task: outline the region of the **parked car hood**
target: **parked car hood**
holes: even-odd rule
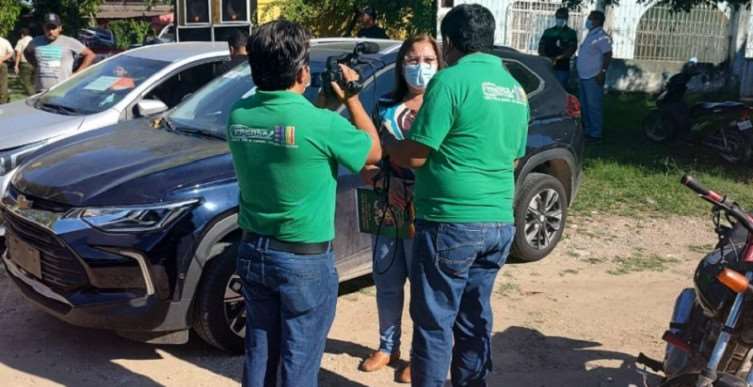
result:
[[[137,204],[156,203],[165,200],[166,196],[178,189],[234,178],[234,170],[226,142],[215,139],[151,128],[148,120],[137,120],[76,136],[47,147],[30,160],[21,166],[12,183],[17,190],[33,197],[75,207],[90,206],[119,206]]]
[[[18,101],[0,106],[0,151],[40,141],[79,129],[84,120],[84,116],[69,116],[52,113],[37,109],[30,105],[25,101]]]

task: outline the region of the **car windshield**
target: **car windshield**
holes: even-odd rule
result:
[[[88,69],[80,75],[65,81],[58,86],[40,95],[34,102],[34,106],[40,109],[68,115],[92,114],[101,112],[113,106],[119,102],[134,89],[147,79],[168,65],[170,62],[135,57],[128,55],[122,55],[98,64]]]
[[[167,118],[179,129],[186,129],[192,131],[204,132],[216,137],[225,137],[227,125],[231,107],[239,100],[254,94],[256,88],[251,77],[250,65],[244,63],[234,68],[223,75],[215,79],[177,107]],[[314,100],[317,94],[317,88],[315,84],[307,89],[305,95],[310,101]],[[313,73],[312,78],[317,79],[319,74]],[[312,72],[316,70],[312,67]]]

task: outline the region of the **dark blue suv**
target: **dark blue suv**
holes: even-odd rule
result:
[[[137,120],[73,137],[42,149],[19,168],[2,200],[2,212],[8,227],[7,252],[2,259],[11,278],[28,299],[55,316],[76,325],[113,330],[126,337],[154,343],[186,343],[191,327],[211,345],[230,351],[242,351],[246,311],[240,293],[241,283],[234,273],[235,249],[241,234],[237,225],[238,187],[224,135],[229,108],[235,101],[255,91],[247,63],[217,78],[174,109],[159,118]],[[573,199],[580,179],[582,145],[578,102],[560,87],[547,60],[500,48],[495,50],[529,95],[532,116],[527,153],[517,169],[519,189],[516,205],[518,235],[513,252],[518,259],[530,261],[542,258],[554,248],[564,228],[567,208]],[[355,188],[361,185],[360,177],[339,169],[335,249],[341,281],[371,272],[371,237],[358,232]],[[374,111],[379,96],[387,94],[394,85],[395,57],[400,42],[378,41],[380,53],[363,55],[359,69],[366,84],[361,96],[366,108]],[[353,52],[355,40],[332,39],[313,42],[311,64],[313,73],[322,73],[328,57]],[[313,98],[317,87],[312,87],[306,97]]]

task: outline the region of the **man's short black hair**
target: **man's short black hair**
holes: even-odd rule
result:
[[[258,89],[268,91],[289,89],[295,82],[297,73],[309,60],[309,48],[310,34],[299,24],[284,20],[278,20],[261,25],[248,40],[247,48],[253,79]]]
[[[603,26],[605,22],[605,15],[602,11],[594,10],[596,11],[592,11],[589,17],[592,18],[595,23],[597,23],[597,26]]]
[[[246,46],[248,42],[248,35],[242,31],[236,29],[228,39],[228,45],[234,49],[238,50]]]
[[[366,15],[370,16],[373,20],[376,20],[378,15],[376,11],[373,7],[369,6],[365,6],[361,8],[360,7],[359,15]]]
[[[30,36],[31,33],[30,32],[29,28],[24,27],[20,29],[19,32],[21,36]]]
[[[564,7],[557,9],[555,15],[557,17],[561,17],[568,18],[569,16],[569,12],[568,8]]]
[[[492,48],[494,43],[495,22],[494,17],[490,10],[478,4],[464,4],[455,7],[450,10],[443,19],[441,23],[441,34],[444,40],[449,39],[455,48],[464,53],[469,53],[486,50]]]

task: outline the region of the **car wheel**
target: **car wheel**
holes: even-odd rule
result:
[[[194,331],[207,343],[219,349],[236,354],[244,352],[244,342],[246,322],[246,313],[245,302],[241,293],[242,283],[239,276],[235,273],[236,265],[237,245],[231,244],[222,253],[213,259],[205,266],[201,283],[198,289],[194,312]]]
[[[516,233],[511,252],[512,256],[520,261],[529,262],[537,261],[543,258],[553,250],[561,238],[565,226],[567,210],[567,198],[565,190],[561,182],[553,176],[541,173],[530,173],[525,179],[519,191],[515,207],[515,217]]]

